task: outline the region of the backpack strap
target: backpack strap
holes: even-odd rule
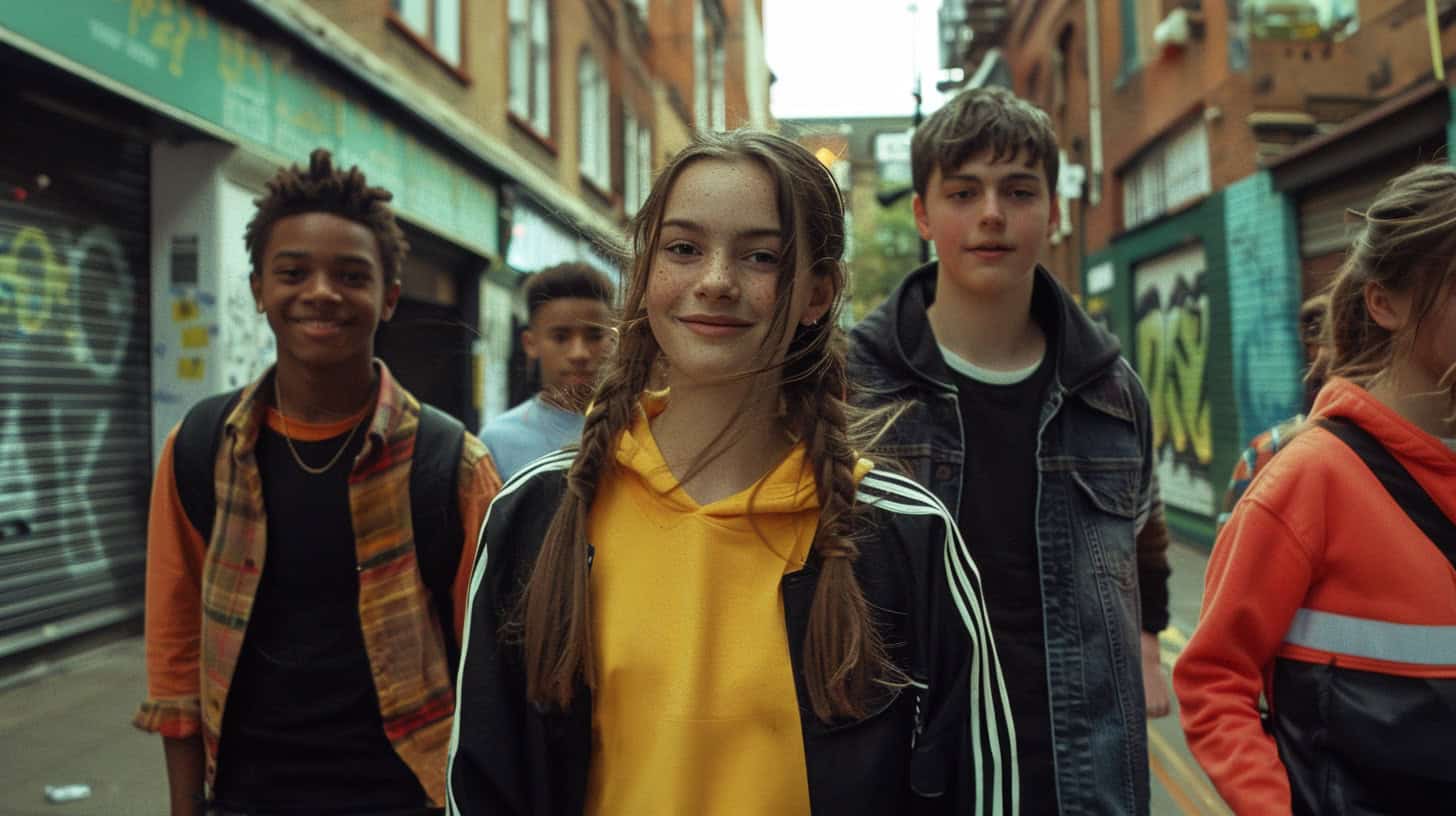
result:
[[[194,405],[185,415],[174,440],[173,461],[174,478],[185,515],[206,544],[210,543],[216,504],[216,487],[215,468],[224,422],[239,400],[242,389],[209,396]]]
[[[1451,562],[1456,566],[1456,523],[1446,516],[1403,465],[1371,434],[1349,419],[1338,417],[1318,420],[1318,424],[1349,446],[1364,462],[1406,514]]]
[[[409,480],[410,501],[417,561],[422,579],[437,609],[453,676],[458,665],[459,648],[453,633],[453,605],[451,591],[463,548],[461,538],[462,522],[457,498],[459,464],[464,444],[464,425],[454,417],[422,402]],[[185,514],[194,528],[209,544],[216,508],[216,480],[214,474],[224,421],[241,397],[241,389],[208,397],[192,407],[184,417],[174,442],[174,477]]]
[[[458,667],[459,647],[453,632],[452,586],[459,567],[463,547],[458,495],[458,475],[464,442],[465,425],[453,416],[422,402],[412,458],[409,485],[412,525],[418,569],[437,609],[452,677]]]

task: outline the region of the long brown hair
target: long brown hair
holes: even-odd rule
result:
[[[788,351],[781,363],[783,403],[789,430],[805,443],[820,501],[820,515],[811,551],[820,571],[806,636],[804,670],[811,706],[821,720],[862,717],[873,684],[896,677],[853,568],[859,552],[851,527],[857,455],[852,444],[844,338],[838,318],[846,274],[842,260],[845,245],[844,212],[840,192],[829,170],[800,145],[770,133],[744,130],[698,136],[661,171],[632,226],[632,255],[616,353],[608,360],[584,424],[580,450],[567,476],[568,490],[551,523],[519,603],[516,616],[524,643],[527,695],[534,704],[566,708],[580,682],[595,686],[594,648],[590,611],[587,537],[589,514],[604,468],[611,466],[616,441],[632,422],[641,393],[648,387],[660,350],[647,322],[644,299],[658,248],[662,217],[670,190],[685,167],[698,160],[754,161],[774,178],[783,248],[775,315],[765,343],[777,346],[792,331]],[[834,300],[827,314],[812,326],[794,325],[788,310],[802,250],[814,275],[830,276]]]
[[[1329,354],[1329,375],[1343,377],[1367,388],[1389,374],[1393,362],[1412,352],[1418,331],[1452,285],[1456,261],[1456,168],[1446,165],[1422,165],[1388,182],[1363,215],[1364,224],[1331,288],[1329,316],[1325,326],[1325,345]],[[1394,333],[1376,322],[1367,309],[1365,291],[1372,282],[1394,293],[1412,294],[1411,318]],[[1456,405],[1456,384],[1449,370],[1441,380]]]

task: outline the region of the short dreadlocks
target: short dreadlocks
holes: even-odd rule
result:
[[[409,246],[389,204],[393,196],[386,188],[368,186],[364,173],[356,166],[343,170],[335,169],[331,152],[321,147],[312,151],[307,171],[295,165],[279,171],[266,185],[267,194],[255,200],[256,211],[246,228],[244,239],[254,276],[262,273],[263,255],[274,224],[282,218],[305,213],[320,212],[336,215],[363,225],[373,232],[378,242],[386,282],[399,282]]]

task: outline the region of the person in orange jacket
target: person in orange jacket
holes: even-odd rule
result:
[[[1323,292],[1310,298],[1302,305],[1299,316],[1301,337],[1305,347],[1305,359],[1309,367],[1304,378],[1305,396],[1300,412],[1266,429],[1254,437],[1236,462],[1221,504],[1216,530],[1220,530],[1230,517],[1233,508],[1251,483],[1255,475],[1291,439],[1305,427],[1309,411],[1328,374],[1328,354],[1323,353],[1322,335],[1329,308],[1329,293]]]
[[[1352,814],[1449,812],[1456,779],[1456,525],[1456,299],[1456,167],[1422,166],[1388,183],[1365,214],[1365,225],[1334,285],[1326,335],[1333,375],[1314,404],[1309,424],[1256,477],[1216,542],[1209,564],[1201,623],[1175,668],[1174,683],[1189,748],[1236,814]]]

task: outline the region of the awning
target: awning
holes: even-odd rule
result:
[[[1268,167],[1276,190],[1280,192],[1295,192],[1382,158],[1393,152],[1424,143],[1434,134],[1443,134],[1450,120],[1450,92],[1445,85],[1432,80],[1421,84],[1347,121],[1335,130],[1305,142],[1269,163]]]

